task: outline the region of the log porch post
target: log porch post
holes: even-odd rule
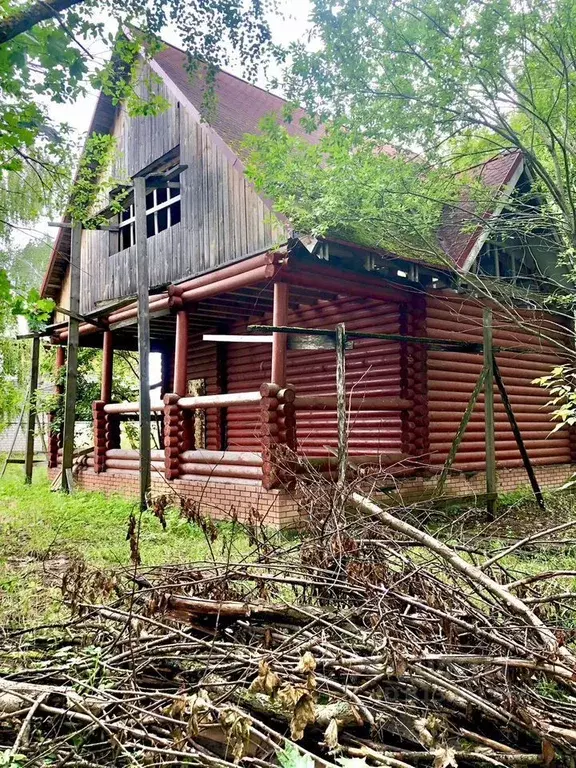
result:
[[[113,338],[112,331],[108,330],[103,333],[102,362],[101,393],[100,399],[106,403],[111,402],[112,390],[113,360]]]
[[[181,397],[186,396],[187,378],[187,368],[188,346],[189,335],[188,328],[188,314],[186,310],[177,311],[176,320],[175,354],[174,361],[174,378],[173,391]]]
[[[271,382],[280,387],[286,387],[286,357],[288,336],[284,333],[273,333],[271,375]],[[286,283],[274,282],[273,305],[273,326],[286,326],[288,321],[289,297],[289,285]]]
[[[164,441],[165,463],[165,476],[167,480],[173,480],[179,476],[179,461],[180,453],[188,447],[191,431],[188,427],[190,423],[189,413],[182,410],[178,405],[178,399],[187,395],[189,331],[188,314],[187,310],[179,310],[176,316],[176,332],[174,354],[174,365],[173,392],[164,395]]]

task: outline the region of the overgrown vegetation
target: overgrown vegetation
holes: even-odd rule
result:
[[[45,469],[36,467],[34,483],[30,486],[24,486],[21,465],[9,466],[0,487],[0,627],[42,623],[60,612],[61,602],[59,589],[63,574],[74,560],[81,560],[91,567],[112,569],[123,568],[130,564],[130,548],[127,541],[128,521],[135,508],[135,503],[119,496],[107,497],[99,493],[77,493],[70,495],[50,491]],[[205,560],[215,553],[221,556],[223,548],[231,547],[235,557],[241,557],[247,546],[245,538],[230,525],[221,524],[219,542],[212,546],[199,528],[192,525],[175,508],[167,510],[165,530],[151,512],[139,518],[139,550],[143,566],[167,563],[186,563]]]
[[[173,762],[222,768],[258,763],[262,768],[322,766],[412,768],[425,762],[443,768],[491,763],[519,766],[569,762],[576,752],[576,737],[571,718],[574,712],[574,602],[575,562],[533,557],[543,540],[535,538],[534,527],[564,548],[553,529],[545,530],[555,512],[571,516],[561,524],[566,533],[576,528],[574,499],[561,497],[546,519],[533,520],[532,533],[515,544],[463,529],[456,547],[454,526],[429,534],[426,507],[378,508],[363,493],[366,479],[357,478],[342,492],[323,480],[305,484],[298,490],[308,513],[299,540],[273,535],[255,518],[246,526],[216,528],[188,504],[183,510],[207,535],[200,550],[194,533],[175,563],[164,562],[173,552],[156,550],[145,525],[138,544],[132,505],[95,498],[96,520],[76,504],[85,498],[57,496],[47,515],[29,510],[35,494],[47,494],[42,482],[23,493],[10,483],[1,493],[14,493],[33,534],[37,526],[47,577],[60,534],[80,544],[87,558],[63,556],[61,600],[66,607],[42,617],[48,625],[29,630],[5,613],[0,649],[0,710],[7,715],[0,730],[0,745],[30,765],[67,758],[97,766],[149,765],[161,755]],[[129,521],[130,540],[116,562],[99,548],[103,537],[118,535],[119,515]],[[157,535],[174,535],[165,500],[152,505]],[[35,594],[20,593],[20,602],[33,611]],[[196,559],[183,565],[183,554]],[[28,558],[36,556],[28,541]]]

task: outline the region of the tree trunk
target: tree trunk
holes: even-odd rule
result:
[[[58,16],[59,12],[64,11],[73,6],[78,4],[84,0],[47,0],[35,3],[23,10],[12,14],[0,22],[0,45],[4,44],[18,35],[31,29],[38,23]]]

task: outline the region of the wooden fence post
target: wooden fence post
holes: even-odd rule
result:
[[[484,361],[484,376],[485,435],[487,511],[490,518],[494,517],[497,505],[497,481],[495,447],[494,385],[494,366],[492,320],[492,309],[485,307],[483,315],[483,339]]]
[[[68,329],[68,335],[66,361],[66,377],[64,399],[63,447],[62,458],[62,473],[61,486],[62,490],[69,493],[73,491],[72,482],[72,470],[74,447],[75,413],[77,394],[77,375],[79,336],[79,324],[78,317],[80,305],[80,278],[82,227],[80,223],[73,223],[71,230],[71,241],[69,266],[70,282]]]
[[[26,443],[25,466],[25,484],[31,484],[33,473],[34,446],[37,406],[36,398],[37,398],[40,345],[40,338],[35,336],[32,340],[31,371],[30,378],[29,404]]]
[[[149,310],[149,270],[147,250],[146,195],[146,179],[140,175],[133,178],[134,186],[134,201],[135,223],[137,295],[138,317],[139,386],[139,431],[140,481],[139,504],[141,510],[145,510],[148,505],[151,486],[151,412],[149,370],[150,347]]]

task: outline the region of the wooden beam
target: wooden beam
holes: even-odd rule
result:
[[[35,337],[32,341],[31,368],[30,379],[30,390],[26,441],[25,464],[25,484],[32,484],[34,456],[34,444],[36,420],[37,408],[37,398],[40,344],[40,339]]]
[[[494,378],[498,387],[505,410],[515,438],[536,500],[541,509],[545,511],[545,504],[542,492],[535,474],[530,458],[523,440],[520,428],[517,422],[496,360],[494,358],[493,365]]]
[[[399,334],[369,333],[351,331],[346,333],[347,339],[368,339],[403,342],[427,345],[432,349],[452,351],[482,354],[482,343],[463,342],[425,337],[417,337]],[[311,335],[335,337],[336,331],[332,329],[316,329],[297,327],[252,324],[248,326],[248,331],[306,335]]]
[[[138,304],[138,341],[139,363],[139,419],[140,483],[139,504],[142,511],[147,509],[151,486],[151,420],[149,378],[150,340],[149,285],[149,270],[147,248],[146,202],[146,179],[138,176],[133,178],[134,186],[135,234],[136,248],[136,273]]]
[[[345,366],[346,332],[344,323],[336,325],[336,382],[337,404],[338,448],[338,484],[341,490],[345,487],[346,474],[348,463],[348,425],[346,401],[346,373]]]
[[[485,424],[486,481],[487,509],[489,518],[493,519],[496,511],[497,503],[497,479],[495,449],[494,385],[494,360],[492,326],[492,312],[491,308],[485,308],[483,315],[483,341],[485,381],[484,388]]]
[[[62,472],[62,490],[69,493],[73,490],[69,485],[73,461],[76,399],[77,395],[77,374],[79,335],[79,323],[75,316],[79,314],[81,249],[82,229],[81,224],[77,223],[72,226],[69,268],[70,279],[68,331],[64,404],[63,437]]]
[[[286,366],[287,336],[283,333],[274,332],[272,336],[272,347],[271,382],[283,388],[286,384]],[[273,325],[281,327],[286,325],[288,318],[288,311],[289,287],[287,283],[274,282],[273,305]]]

